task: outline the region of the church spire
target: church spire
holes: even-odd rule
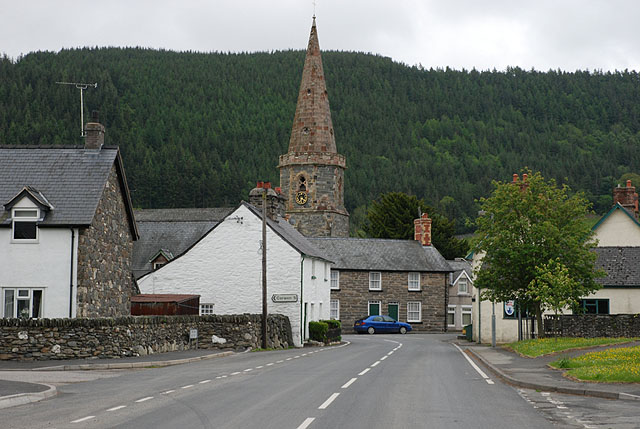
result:
[[[295,115],[289,145],[289,153],[337,153],[335,140],[324,75],[315,19],[314,15],[302,76]]]

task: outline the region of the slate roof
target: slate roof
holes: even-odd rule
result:
[[[301,253],[305,255],[322,259],[332,262],[334,262],[333,256],[329,257],[329,253],[325,252],[313,243],[311,239],[306,237],[294,228],[291,224],[279,216],[277,222],[267,217],[267,225],[276,233]],[[261,219],[262,219],[262,211],[258,209],[250,204],[243,201],[242,204]]]
[[[606,271],[607,276],[596,280],[604,286],[615,287],[636,287],[640,288],[640,247],[597,247],[593,249],[598,255],[595,267]]]
[[[161,250],[168,252],[174,256],[180,255],[198,241],[231,212],[234,208],[180,208],[178,209],[153,209],[135,210],[135,216],[137,221],[140,238],[134,244],[132,265],[135,278],[139,278],[153,269],[150,261]]]
[[[0,146],[0,225],[10,225],[10,214],[4,206],[26,187],[37,189],[54,209],[49,211],[40,226],[85,226],[90,225],[111,170],[115,163],[119,175],[121,188],[129,216],[133,237],[137,238],[129,194],[118,148],[106,146],[99,150],[79,147],[48,146]]]
[[[310,242],[320,248],[334,260],[336,269],[388,271],[451,272],[451,268],[447,262],[440,254],[434,246],[422,247],[418,241],[410,240],[375,239],[343,238],[309,238]]]
[[[470,263],[468,260],[461,258],[457,258],[454,260],[447,260],[447,262],[453,271],[453,277],[454,283],[462,273],[464,270],[469,278],[472,279],[472,268]]]

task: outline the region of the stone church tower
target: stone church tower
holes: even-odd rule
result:
[[[282,192],[287,199],[285,209],[300,232],[306,236],[315,237],[349,237],[349,215],[344,205],[344,174],[346,167],[345,157],[337,152],[316,27],[314,15],[302,76],[295,115],[293,123],[288,152],[279,158],[280,181]]]

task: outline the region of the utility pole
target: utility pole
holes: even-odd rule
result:
[[[263,188],[262,199],[262,348],[267,349],[267,254],[266,231],[266,222],[267,212],[266,208],[267,202],[267,188]]]

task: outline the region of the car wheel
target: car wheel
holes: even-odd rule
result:
[[[406,327],[403,326],[399,328],[401,329],[399,330],[400,334],[406,334],[407,330]]]
[[[373,334],[375,333],[375,329],[373,327],[369,327],[367,330],[368,334]]]

